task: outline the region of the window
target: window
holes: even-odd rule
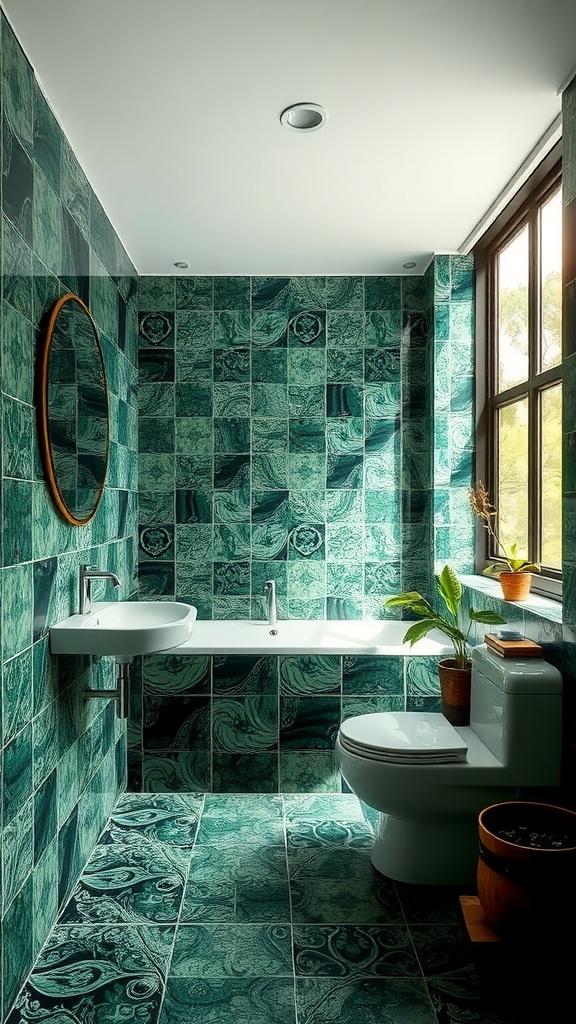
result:
[[[484,481],[498,515],[498,531],[504,550],[516,541],[519,556],[542,564],[542,573],[533,580],[533,590],[561,596],[562,543],[562,237],[561,161],[558,145],[476,246],[477,294],[478,461],[475,477]],[[485,546],[492,539],[482,530],[477,558],[479,570],[500,553]]]

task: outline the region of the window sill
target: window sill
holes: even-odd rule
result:
[[[562,602],[537,594],[531,593],[526,601],[514,601],[513,606],[540,618],[556,623],[563,623],[563,609]],[[463,586],[471,590],[499,600],[504,603],[500,586],[497,581],[481,575],[461,575],[459,578]]]

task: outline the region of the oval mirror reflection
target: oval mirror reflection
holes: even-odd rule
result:
[[[40,450],[48,487],[56,508],[67,522],[78,525],[88,522],[94,515],[103,492],[107,472],[109,441],[109,411],[105,368],[97,328],[88,308],[76,294],[69,293],[60,298],[51,311],[40,355],[38,389],[38,418]]]

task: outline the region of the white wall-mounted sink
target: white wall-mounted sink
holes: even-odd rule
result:
[[[170,649],[181,644],[191,636],[198,611],[194,606],[181,602],[146,601],[124,602],[95,602],[87,615],[73,614],[50,628],[50,651],[55,654],[79,654],[128,657]]]

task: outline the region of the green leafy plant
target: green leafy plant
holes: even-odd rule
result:
[[[496,576],[503,572],[517,573],[522,572],[537,573],[542,568],[537,563],[531,562],[518,556],[518,551],[516,542],[509,545],[508,552],[503,546],[496,531],[496,524],[497,513],[495,507],[490,503],[489,496],[483,484],[480,480],[475,488],[469,488],[469,498],[472,511],[481,521],[483,526],[496,543],[497,548],[503,553],[502,557],[493,562],[483,570],[483,575]]]
[[[491,610],[474,610],[471,606],[468,614],[470,620],[466,629],[463,619],[462,604],[463,588],[454,570],[446,564],[441,573],[435,577],[437,591],[446,609],[445,615],[435,610],[429,602],[418,592],[409,592],[391,597],[385,603],[386,608],[404,608],[420,616],[420,620],[414,622],[408,629],[404,637],[404,642],[408,642],[411,646],[435,628],[443,633],[453,642],[455,667],[464,668],[469,664],[471,645],[469,639],[473,621],[488,625],[504,624],[506,620]]]

